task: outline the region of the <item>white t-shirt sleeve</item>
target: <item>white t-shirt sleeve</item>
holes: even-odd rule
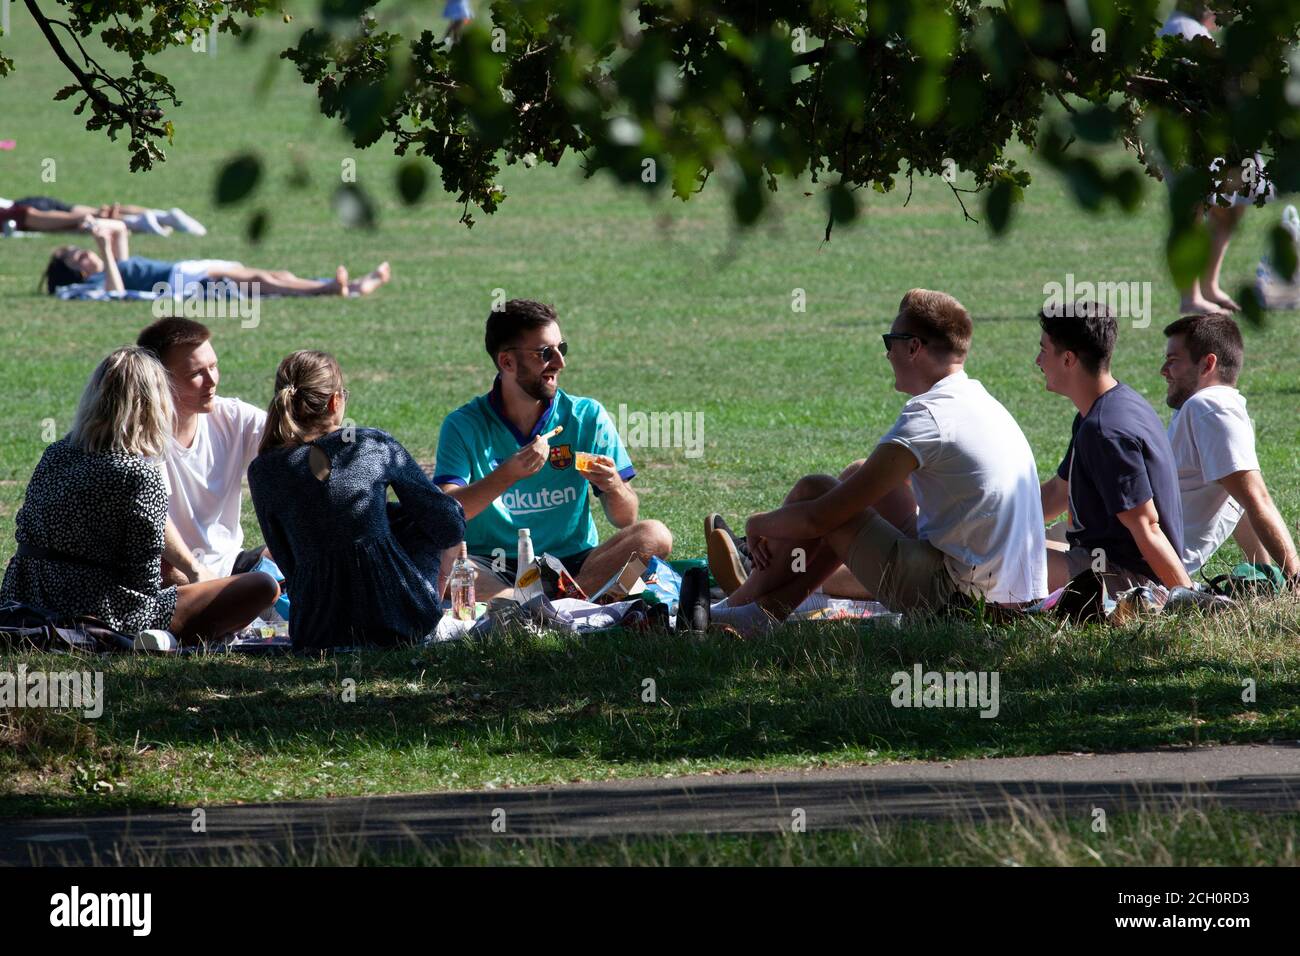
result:
[[[237,416],[237,432],[240,437],[243,456],[243,467],[246,471],[247,466],[258,454],[258,449],[264,432],[267,415],[265,411],[241,400],[236,400]]]
[[[918,467],[923,468],[933,463],[944,446],[942,435],[939,426],[930,410],[921,405],[905,407],[893,427],[881,438],[880,443],[891,443],[899,445],[907,449],[917,461]]]
[[[1213,482],[1240,471],[1259,469],[1252,426],[1244,410],[1217,404],[1208,404],[1194,415],[1190,423],[1194,441],[1199,454],[1202,478],[1206,482]]]

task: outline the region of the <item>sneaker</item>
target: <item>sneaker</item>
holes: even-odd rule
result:
[[[205,236],[208,232],[203,225],[180,209],[173,206],[163,218],[164,223],[172,226],[185,233],[201,236]]]
[[[752,560],[747,545],[746,536],[737,536],[728,525],[721,515],[716,513],[705,517],[705,537],[707,541],[715,528],[720,529],[731,538],[737,552],[741,556],[742,562],[746,575],[752,571]]]
[[[707,540],[709,567],[715,579],[727,595],[734,593],[747,578],[750,572],[740,555],[733,538],[722,528],[715,527]]]
[[[170,631],[158,629],[159,630],[147,630],[139,632],[134,639],[133,650],[151,652],[174,652],[180,649],[180,641]]]

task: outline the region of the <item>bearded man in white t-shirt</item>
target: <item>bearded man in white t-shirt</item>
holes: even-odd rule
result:
[[[1219,315],[1184,317],[1163,329],[1168,341],[1161,373],[1167,383],[1167,404],[1176,411],[1167,429],[1177,466],[1184,523],[1182,562],[1190,575],[1201,569],[1229,536],[1234,536],[1248,561],[1267,563],[1270,558],[1280,566],[1294,588],[1300,592],[1300,563],[1292,537],[1263,480],[1255,450],[1255,436],[1243,396],[1235,387],[1243,365],[1244,347],[1240,329],[1230,317]]]
[[[1038,476],[1031,448],[1013,416],[963,369],[973,333],[969,313],[954,297],[941,292],[913,288],[903,298],[889,332],[882,335],[896,390],[911,396],[896,421],[865,461],[851,465],[840,476],[810,475],[800,479],[779,508],[750,517],[746,525],[747,546],[755,569],[737,590],[711,609],[711,619],[747,633],[760,632],[789,614],[843,566],[866,592],[893,610],[937,610],[971,601],[1018,608],[1047,595],[1046,545]]]
[[[239,399],[218,397],[219,370],[208,327],[183,317],[167,317],[142,330],[136,344],[154,353],[166,368],[173,393],[176,419],[163,470],[169,496],[169,510],[164,549],[164,580],[175,584],[226,576],[253,570],[266,550],[260,546],[245,549],[241,522],[242,486],[249,463],[256,457],[267,413]]]

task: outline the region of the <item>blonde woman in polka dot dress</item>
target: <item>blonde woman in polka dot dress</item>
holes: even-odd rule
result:
[[[69,434],[47,447],[30,481],[16,523],[17,550],[4,575],[0,598],[34,605],[63,617],[92,616],[127,634],[147,629],[166,629],[185,642],[220,636],[244,626],[279,596],[275,581],[265,574],[253,573],[176,587],[162,587],[161,560],[168,501],[159,465],[174,414],[164,368],[150,352],[133,346],[114,351],[96,368],[83,394]]]

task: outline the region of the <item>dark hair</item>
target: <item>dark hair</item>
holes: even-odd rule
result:
[[[909,331],[923,339],[928,347],[937,352],[945,352],[958,359],[964,359],[969,349],[972,336],[972,323],[968,312],[955,298],[946,293],[918,288],[908,291],[900,302],[898,316],[903,319]]]
[[[54,251],[38,283],[38,289],[43,285],[47,294],[53,295],[59,287],[83,282],[86,278],[80,271],[67,264],[61,256],[68,250],[78,248],[74,246],[62,246]]]
[[[524,332],[542,328],[559,320],[554,307],[533,300],[513,299],[506,302],[503,309],[491,311],[486,323],[485,336],[485,347],[494,364],[499,368],[497,358],[500,352],[517,341]]]
[[[1069,315],[1052,315],[1039,311],[1040,326],[1058,350],[1074,352],[1085,369],[1094,376],[1109,369],[1117,337],[1117,323],[1105,304],[1084,300],[1073,304]]]
[[[1225,315],[1196,315],[1181,318],[1165,327],[1163,332],[1166,337],[1183,336],[1189,353],[1193,361],[1199,363],[1206,355],[1213,354],[1217,357],[1217,368],[1220,379],[1227,385],[1235,385],[1243,365],[1244,351],[1243,339],[1239,328],[1233,319]]]
[[[151,352],[161,361],[165,363],[167,351],[176,346],[196,346],[211,339],[211,331],[203,324],[186,318],[173,316],[160,319],[142,330],[137,339],[137,346],[144,348]]]

